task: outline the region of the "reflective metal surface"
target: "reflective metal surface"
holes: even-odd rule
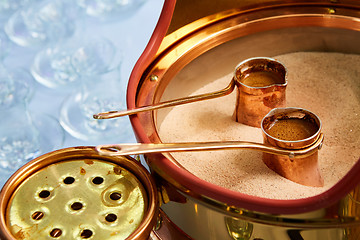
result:
[[[262,118],[272,109],[286,106],[286,100],[287,72],[286,68],[282,63],[271,58],[258,57],[248,59],[240,63],[236,68],[234,75],[235,81],[238,87],[235,111],[234,116],[237,122],[254,127],[261,127]]]
[[[358,239],[359,219],[349,215],[334,213],[339,210],[334,206],[329,208],[297,215],[269,215],[245,210],[241,211],[229,208],[227,214],[212,207],[215,205],[209,206],[206,202],[202,202],[188,196],[185,203],[169,202],[162,207],[172,221],[194,239],[201,239],[204,235],[211,239],[261,239],[265,240],[274,239],[302,239],[311,240],[324,239],[335,240]]]
[[[310,147],[321,135],[321,121],[317,115],[307,110],[299,108],[275,108],[268,113],[264,118],[262,122],[262,126],[264,142],[272,146],[280,146],[287,149],[301,149],[306,148],[310,143]],[[287,156],[278,156],[271,154],[263,153],[263,162],[271,169],[282,176],[293,181],[306,186],[320,187],[324,186],[324,180],[321,173],[318,161],[318,151],[314,151],[311,155],[301,159],[297,159]],[[281,123],[279,127],[275,126]]]
[[[271,56],[300,51],[317,51],[351,53],[360,54],[360,45],[356,44],[360,38],[359,1],[257,1],[252,3],[244,2],[235,8],[220,8],[224,12],[217,12],[214,7],[212,14],[203,14],[204,18],[184,18],[183,22],[188,20],[188,25],[177,24],[173,21],[168,32],[157,52],[150,60],[141,62],[135,69],[139,70],[131,76],[128,89],[128,107],[133,108],[156,103],[186,96],[218,76],[231,71],[234,65],[228,65],[229,62],[237,63],[247,58],[257,56]],[[158,176],[158,182],[166,186],[168,199],[162,207],[172,221],[191,237],[195,239],[236,239],[238,236],[251,239],[357,239],[359,235],[358,195],[359,183],[358,171],[360,167],[358,163],[337,183],[330,189],[322,194],[308,198],[292,200],[277,200],[253,197],[219,187],[202,180],[188,172],[169,154],[149,154],[146,159],[150,167]],[[161,110],[151,113],[143,113],[130,117],[139,142],[152,143],[162,142],[157,132],[159,125],[168,111]],[[199,61],[202,57],[213,60],[217,65],[212,65],[207,69],[192,69],[194,74],[199,74],[199,81],[187,81],[176,76],[185,68],[191,69],[191,63]],[[181,9],[181,3],[174,8]],[[196,8],[202,5],[195,3]],[[177,16],[180,20],[180,10]],[[155,82],[153,76],[157,76]]]
[[[39,157],[28,164],[15,173],[5,185],[0,194],[1,213],[0,218],[0,235],[2,239],[137,239],[147,239],[156,220],[158,209],[157,195],[155,186],[150,176],[142,166],[133,159],[122,157],[108,158],[97,155],[93,148],[87,147],[79,147],[59,150]]]
[[[104,239],[119,238],[125,239],[139,226],[144,216],[147,202],[145,189],[135,176],[125,169],[114,164],[84,159],[80,161],[71,161],[52,165],[33,175],[21,184],[12,198],[7,209],[7,223],[13,235],[28,239],[36,239],[60,236],[71,238],[89,238],[93,236]]]
[[[228,149],[246,149],[260,151],[266,153],[298,159],[296,158],[305,158],[314,154],[320,149],[324,138],[323,134],[318,134],[310,144],[305,147],[300,149],[282,148],[268,144],[263,144],[254,142],[236,141],[202,142],[169,143],[141,144],[142,143],[126,144],[116,144],[100,145],[96,146],[96,150],[102,155],[109,156],[120,156],[137,154],[158,153],[176,152],[195,151],[225,150]]]
[[[230,83],[228,86],[221,90],[213,92],[195,96],[191,96],[183,98],[171,100],[164,102],[158,103],[153,105],[143,106],[133,109],[127,110],[111,111],[98,113],[93,115],[94,119],[109,119],[114,118],[141,113],[143,112],[152,111],[163,108],[172,107],[184,104],[200,101],[211,99],[224,96],[230,94],[234,89],[235,85],[234,81],[230,81]],[[151,80],[153,77],[151,75]],[[156,81],[155,79],[151,81]]]

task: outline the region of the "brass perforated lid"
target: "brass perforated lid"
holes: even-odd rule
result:
[[[127,239],[130,235],[132,239],[146,239],[154,224],[154,218],[157,207],[155,188],[145,169],[135,160],[127,157],[115,158],[108,158],[101,156],[97,156],[92,148],[72,148],[56,151],[41,157],[26,165],[13,176],[4,187],[1,193],[1,233],[5,239]]]

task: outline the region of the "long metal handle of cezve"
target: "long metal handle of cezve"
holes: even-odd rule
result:
[[[308,147],[301,149],[294,150],[290,149],[285,149],[254,142],[236,141],[202,142],[171,143],[150,143],[120,144],[116,144],[100,145],[95,148],[100,154],[113,156],[143,154],[147,153],[172,152],[195,151],[224,150],[225,149],[248,149],[270,153],[272,154],[289,156],[291,158],[302,158],[310,155],[316,151],[321,148],[323,140],[323,134],[321,133],[318,138],[313,144]]]
[[[235,87],[235,83],[233,79],[229,85],[225,88],[219,91],[193,96],[191,96],[163,102],[156,104],[148,106],[139,107],[139,108],[121,111],[111,111],[99,113],[93,115],[93,118],[98,119],[107,119],[119,117],[124,116],[131,115],[143,112],[150,111],[163,108],[176,106],[179,105],[194,102],[211,99],[227,95],[231,93]]]

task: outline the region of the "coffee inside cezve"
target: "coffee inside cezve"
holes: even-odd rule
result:
[[[284,81],[281,77],[274,73],[267,71],[257,71],[255,72],[251,72],[245,75],[241,80],[242,83],[250,87],[264,87],[269,86],[275,84],[280,84],[284,83]]]
[[[304,118],[287,118],[285,119],[278,119],[273,122],[269,127],[269,128],[265,130],[268,134],[275,138],[282,140],[291,141],[296,141],[305,139],[310,137],[314,135],[319,129],[318,125],[312,121],[308,119]]]

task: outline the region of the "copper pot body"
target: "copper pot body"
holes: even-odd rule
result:
[[[195,90],[212,81],[217,74],[232,72],[236,64],[248,58],[259,56],[272,56],[299,51],[331,51],[360,54],[360,1],[258,1],[252,2],[244,1],[233,8],[193,21],[176,31],[169,33],[163,41],[158,51],[150,61],[142,61],[145,67],[140,71],[134,71],[130,79],[128,90],[128,108],[134,108],[186,96]],[[296,200],[275,200],[252,197],[215,186],[194,176],[185,169],[169,154],[148,154],[145,158],[161,189],[161,195],[164,203],[161,207],[175,224],[193,239],[328,239],[332,240],[349,239],[359,239],[360,232],[359,178],[357,172],[360,168],[358,162],[341,181],[331,189],[320,196]],[[138,114],[130,119],[139,142],[161,142],[158,132],[158,126],[169,111],[165,109],[157,111]],[[193,73],[199,75],[198,81],[186,81],[176,77],[182,71],[203,58],[220,59],[216,71],[211,68],[198,70],[194,69]]]
[[[261,125],[264,143],[270,145],[293,150],[306,148],[314,143],[319,137],[321,130],[321,122],[317,115],[307,110],[298,108],[274,108],[263,118]],[[266,153],[264,151],[262,159],[265,164],[271,169],[282,176],[300,184],[308,186],[320,187],[324,186],[324,181],[318,165],[318,150],[317,150],[309,156],[299,159],[289,156],[283,156]],[[269,133],[269,129],[274,126],[277,122],[290,120],[309,122],[308,126],[304,125],[299,127],[300,131],[304,129],[309,132],[313,130],[312,135],[302,139],[293,140],[285,139],[287,137],[280,139],[276,136],[284,136],[288,132],[294,132],[294,129],[286,129],[286,124],[273,135]]]
[[[234,115],[237,122],[254,127],[261,127],[261,122],[265,115],[272,109],[286,106],[286,88],[287,84],[286,75],[287,77],[286,67],[280,62],[274,59],[261,57],[259,58],[250,58],[240,63],[236,68],[234,74],[234,78],[237,88],[237,97]],[[253,74],[261,73],[266,74],[264,79],[274,78],[274,82],[271,81],[264,84],[258,81],[258,78],[254,78],[247,82],[246,79]]]

